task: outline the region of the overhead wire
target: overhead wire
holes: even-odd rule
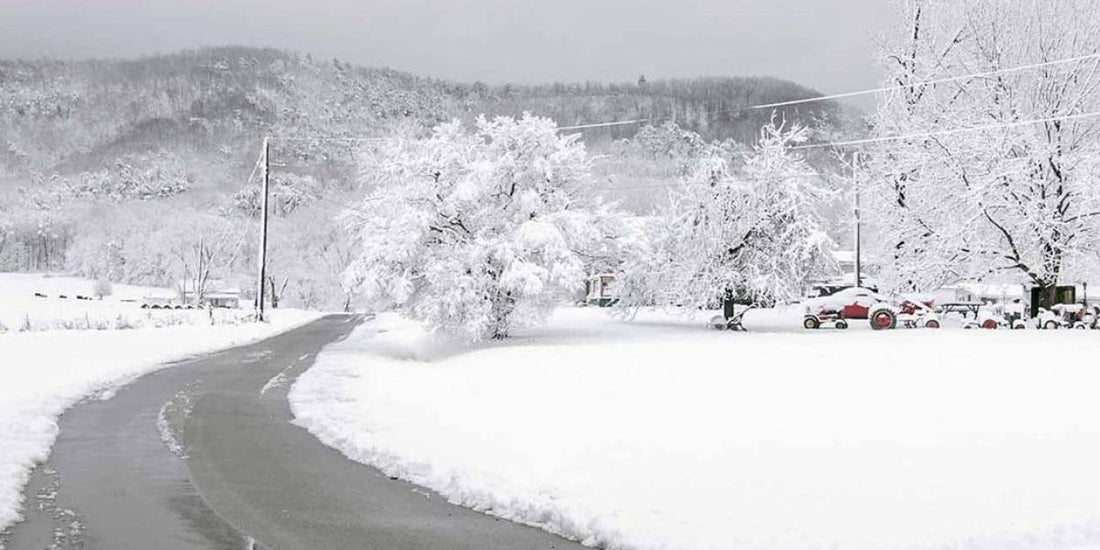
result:
[[[835,142],[800,145],[787,147],[791,150],[804,150],[829,147],[846,147],[892,141],[927,138],[996,129],[1017,127],[1035,124],[1076,120],[1100,116],[1100,111],[1068,115],[1063,115],[1022,121],[1018,121],[979,126],[956,128],[938,131],[879,137]]]
[[[1050,66],[1100,59],[1100,52],[1007,68],[933,79],[910,84],[900,84],[779,102],[775,102],[711,111],[711,114],[732,113],[785,107],[882,93],[914,87],[922,87],[1024,71]],[[806,150],[833,147],[846,147],[901,140],[927,138],[993,129],[1017,127],[1041,123],[1082,119],[1100,116],[1100,112],[1085,113],[972,127],[957,128],[930,132],[791,146],[789,150]],[[269,136],[269,140],[293,142],[376,142],[394,139],[386,137],[331,136]],[[557,127],[558,131],[582,130],[630,125],[674,118],[665,116],[565,126]],[[651,185],[608,187],[593,187],[594,190],[624,190],[658,188],[669,188],[669,185]],[[354,209],[350,204],[344,204],[321,197],[317,199],[345,208]],[[263,159],[262,154],[249,178],[249,184]]]
[[[1100,52],[1012,67],[939,78],[914,83],[893,85],[785,101],[743,106],[709,112],[713,114],[719,114],[768,109],[863,96],[916,87],[922,87],[977,78],[982,78],[1002,74],[1007,74],[1045,67],[1091,60],[1100,60]],[[389,137],[330,136],[268,136],[269,140],[286,141],[321,141],[360,142],[383,141],[394,139]],[[672,120],[672,115],[662,117],[645,117],[626,120],[591,123],[557,127],[558,131],[580,130],[628,125],[663,120]]]
[[[1045,67],[1091,60],[1100,60],[1100,52],[1013,67],[939,78],[908,84],[900,84],[818,96],[793,100],[760,104],[710,111],[710,114],[721,114],[770,109],[870,95],[916,87],[924,87],[946,83],[1024,71]],[[626,125],[663,120],[671,120],[673,116],[639,118],[622,121],[617,121],[576,125],[560,127],[559,131],[579,130]]]

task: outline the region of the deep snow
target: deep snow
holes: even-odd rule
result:
[[[704,322],[650,312],[626,324],[593,309],[561,309],[546,327],[521,331],[509,342],[471,348],[427,336],[417,326],[388,315],[359,328],[349,339],[326,348],[313,368],[300,377],[289,395],[297,423],[351,458],[437,491],[457,503],[605,547],[646,549],[975,548],[1001,549],[1100,548],[1100,366],[1100,340],[1094,332],[919,330],[782,331],[783,315],[749,314],[749,333],[714,332],[701,328]],[[784,326],[798,327],[797,312]]]
[[[66,409],[85,397],[110,398],[115,390],[141,375],[163,367],[166,362],[262,339],[317,318],[318,313],[279,309],[271,314],[271,323],[230,326],[181,326],[153,329],[88,331],[55,331],[0,334],[0,531],[18,519],[22,489],[34,464],[46,459],[58,432],[57,420]]]
[[[211,325],[211,313],[201,309],[191,310],[157,310],[140,308],[145,299],[153,297],[170,298],[177,294],[171,289],[115,284],[111,295],[100,299],[94,299],[95,281],[75,277],[53,276],[37,273],[0,273],[0,333],[80,329],[90,328],[100,330],[164,327],[182,325]],[[246,322],[252,312],[247,309],[218,309],[212,312],[214,324],[231,325]],[[76,296],[94,298],[80,301]],[[36,292],[47,297],[37,297]]]

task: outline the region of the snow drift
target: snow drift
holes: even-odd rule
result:
[[[289,394],[297,423],[349,457],[441,493],[452,502],[607,548],[666,549],[1097,548],[1100,542],[1100,402],[1095,397],[1100,343],[1091,332],[923,331],[730,334],[703,330],[699,322],[651,315],[626,325],[593,310],[564,310],[542,329],[530,330],[506,344],[467,348],[432,339],[414,326],[387,316],[361,327],[346,341],[329,346]]]

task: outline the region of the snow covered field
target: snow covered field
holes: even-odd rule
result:
[[[112,294],[100,300],[94,298],[94,281],[80,278],[47,276],[36,273],[0,273],[0,333],[50,330],[91,329],[103,330],[210,324],[209,312],[202,310],[154,310],[141,308],[143,300],[149,297],[173,297],[176,293],[170,289],[124,285],[113,285]],[[238,310],[221,309],[213,311],[215,324],[237,324],[247,319],[252,312],[246,309]],[[37,297],[36,293],[42,293],[47,297]],[[77,295],[92,299],[78,299]]]
[[[317,318],[317,313],[289,310],[273,311],[271,323],[233,326],[179,326],[151,329],[91,331],[84,330],[50,331],[0,334],[0,531],[17,520],[22,488],[33,465],[46,458],[58,432],[57,420],[66,409],[85,397],[97,395],[101,398],[109,398],[113,390],[141,375],[163,367],[166,362],[262,339]]]
[[[609,548],[664,549],[958,548],[1007,549],[1100,549],[1100,337],[1089,331],[799,331],[796,318],[749,316],[749,328],[769,328],[743,334],[700,330],[700,322],[651,313],[626,324],[593,309],[564,309],[547,326],[518,332],[512,341],[471,348],[431,338],[409,323],[386,315],[363,326],[346,341],[328,347],[289,395],[297,422],[350,457],[439,492],[454,502]]]

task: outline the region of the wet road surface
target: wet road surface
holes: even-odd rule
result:
[[[450,505],[437,494],[388,477],[373,468],[354,463],[292,424],[286,394],[294,379],[311,365],[322,346],[345,337],[363,318],[359,316],[331,316],[259,343],[201,357],[146,376],[117,392],[111,400],[89,399],[66,412],[50,460],[36,469],[26,490],[25,520],[0,539],[0,546],[9,550],[76,549],[260,549],[283,550],[368,549],[578,549],[583,547],[545,532]]]

